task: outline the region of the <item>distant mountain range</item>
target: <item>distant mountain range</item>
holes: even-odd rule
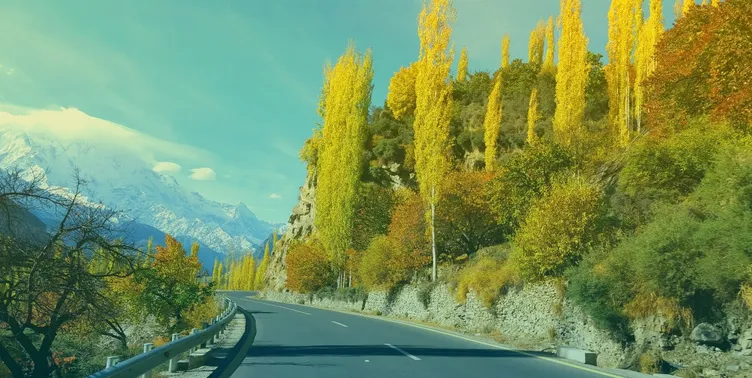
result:
[[[83,193],[92,201],[101,202],[106,206],[124,212],[125,221],[132,221],[131,237],[134,242],[145,243],[149,237],[154,237],[155,244],[162,244],[165,233],[169,233],[185,244],[187,250],[193,241],[200,242],[200,258],[210,270],[213,258],[222,256],[229,250],[253,250],[255,255],[263,254],[262,242],[276,229],[283,228],[282,224],[273,224],[261,220],[243,203],[232,205],[208,200],[198,193],[189,191],[180,185],[174,177],[153,171],[151,166],[130,149],[106,147],[83,141],[59,141],[53,136],[40,133],[27,133],[21,128],[0,123],[0,169],[8,170],[17,167],[42,171],[47,169],[46,184],[55,187],[69,187],[72,183],[76,168],[88,183]],[[48,214],[35,213],[45,224],[53,221]]]

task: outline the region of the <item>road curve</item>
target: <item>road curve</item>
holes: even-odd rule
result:
[[[247,298],[247,293],[226,293],[229,297],[255,317],[257,328],[255,341],[246,357],[232,377],[243,378],[272,377],[276,378],[293,377],[338,378],[342,377],[375,378],[425,378],[514,377],[547,378],[551,377],[578,378],[617,377],[609,373],[585,370],[577,367],[489,346],[468,340],[407,325],[357,315],[324,310],[310,307]]]

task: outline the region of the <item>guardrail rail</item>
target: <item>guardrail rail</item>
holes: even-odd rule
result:
[[[139,376],[145,378],[151,378],[152,370],[164,363],[169,361],[169,372],[176,372],[178,359],[184,352],[192,352],[211,339],[213,344],[237,313],[237,304],[224,297],[226,306],[223,312],[212,319],[209,326],[202,330],[194,328],[191,334],[180,338],[178,334],[173,334],[171,342],[153,349],[151,343],[144,344],[144,353],[114,364],[108,360],[108,367],[87,377],[89,378],[131,378]]]

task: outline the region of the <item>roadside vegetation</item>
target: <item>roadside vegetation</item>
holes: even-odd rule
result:
[[[214,283],[200,279],[201,265],[198,259],[198,245],[194,244],[188,253],[178,241],[167,234],[163,245],[153,246],[151,239],[145,249],[124,240],[129,234],[128,222],[116,221],[120,213],[86,201],[82,193],[86,182],[76,176],[73,193],[44,186],[41,175],[29,171],[0,172],[0,377],[84,377],[104,368],[107,356],[120,356],[124,359],[141,352],[144,343],[151,342],[158,346],[168,342],[172,333],[186,333],[219,313],[219,304],[214,297]],[[32,212],[38,210],[56,216],[45,225]]]
[[[580,17],[581,0],[562,0],[556,44],[552,18],[531,32],[528,60],[510,60],[507,48],[501,50],[501,66],[493,72],[467,72],[468,52],[462,48],[456,72],[451,73],[454,52],[450,44],[453,11],[448,0],[429,0],[419,17],[420,56],[392,76],[385,105],[370,108],[371,53],[359,54],[352,43],[337,63],[327,66],[319,111],[323,121],[299,153],[316,183],[316,230],[310,238],[292,243],[286,256],[287,288],[297,292],[359,298],[362,291],[391,290],[406,283],[452,282],[461,301],[471,289],[490,307],[507,287],[550,281],[564,282],[567,296],[582,307],[598,325],[622,341],[631,338],[629,321],[649,315],[663,315],[680,327],[721,318],[730,302],[743,302],[752,307],[752,132],[752,66],[748,62],[752,47],[747,24],[752,24],[752,3],[745,0],[714,1],[701,5],[688,1],[678,7],[677,22],[664,31],[661,1],[612,0],[609,15],[608,65],[603,56],[589,52]],[[345,145],[349,159],[339,160],[327,156],[341,153]]]

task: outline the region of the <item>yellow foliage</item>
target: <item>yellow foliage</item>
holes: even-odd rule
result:
[[[581,0],[561,0],[561,12],[560,16],[561,34],[558,44],[558,68],[556,76],[556,108],[553,121],[554,134],[556,141],[568,147],[573,145],[581,136],[585,104],[585,91],[589,68],[587,61],[587,48],[588,40],[584,33],[581,17]]]
[[[648,374],[654,374],[659,372],[660,362],[660,357],[656,351],[650,350],[641,354],[639,358],[639,368],[640,372]]]
[[[538,88],[533,88],[530,98],[527,119],[527,143],[532,146],[538,142],[538,137],[535,131],[535,125],[540,117],[538,110],[539,105],[538,96]]]
[[[554,24],[553,17],[549,17],[545,30],[545,40],[546,46],[545,61],[544,59],[542,70],[549,73],[554,73],[555,71],[554,55],[555,53]]]
[[[458,63],[457,76],[457,81],[465,81],[467,77],[468,73],[468,63],[467,48],[463,47],[461,51],[460,56]]]
[[[635,116],[638,132],[640,132],[642,127],[642,109],[645,98],[645,81],[652,75],[656,68],[657,63],[656,58],[656,46],[663,32],[662,0],[650,0],[650,14],[648,19],[642,26],[639,31],[635,55],[635,89],[634,93],[635,99]]]
[[[401,67],[390,80],[386,103],[389,108],[396,119],[401,119],[407,116],[412,115],[415,110],[416,103],[415,80],[415,76],[416,72],[415,63],[407,67]]]
[[[171,340],[172,339],[165,336],[157,336],[152,340],[153,348],[157,348],[166,344],[170,342]]]
[[[208,322],[213,318],[220,313],[220,306],[217,299],[214,297],[207,297],[204,302],[194,306],[185,313],[184,319],[189,328],[197,328],[201,329],[203,326],[203,322]]]
[[[491,307],[499,295],[503,287],[512,284],[516,284],[519,280],[513,265],[509,264],[505,259],[494,256],[483,255],[478,257],[463,269],[459,273],[456,295],[457,300],[461,302],[465,302],[467,298],[467,294],[471,288],[487,307]]]
[[[529,49],[529,62],[535,64],[541,64],[543,58],[546,28],[546,27],[541,19],[534,29],[530,32]]]
[[[502,51],[501,62],[501,68],[505,68],[509,65],[510,57],[509,49],[510,45],[510,38],[508,34],[508,33],[502,37],[501,46]]]
[[[624,314],[633,319],[638,319],[653,315],[659,315],[665,317],[669,324],[669,326],[678,325],[689,327],[692,321],[692,313],[690,309],[680,306],[677,299],[673,298],[665,298],[651,292],[640,292],[628,303],[624,307]]]
[[[501,74],[496,79],[492,90],[488,98],[487,107],[484,122],[484,141],[486,146],[484,155],[485,159],[485,165],[486,171],[491,172],[495,169],[497,152],[497,142],[501,125],[502,111],[501,80]]]
[[[580,177],[572,177],[565,180],[555,182],[550,190],[541,198],[534,201],[524,221],[514,239],[514,250],[512,258],[525,279],[534,281],[549,277],[560,277],[565,269],[578,261],[583,253],[587,251],[595,240],[602,201],[602,191],[597,187],[587,183]]]

